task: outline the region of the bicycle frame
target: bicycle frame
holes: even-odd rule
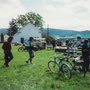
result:
[[[50,60],[50,61],[54,61],[56,63],[55,66],[57,64],[59,68],[59,72],[62,71],[61,65],[62,66],[64,64],[68,66],[68,67],[72,72],[72,70],[68,64],[63,62],[65,58],[55,57],[54,56],[54,60]],[[56,61],[58,58],[59,62],[59,63]]]

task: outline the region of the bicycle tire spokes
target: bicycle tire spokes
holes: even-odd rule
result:
[[[18,49],[19,53],[20,52],[24,50],[24,49],[25,48],[21,47],[19,48]]]
[[[48,67],[50,71],[54,73],[58,73],[60,69],[59,70],[59,66],[56,62],[52,61],[49,61],[48,63]]]
[[[70,68],[67,64],[63,64],[62,67],[61,65],[62,71],[65,77],[70,79],[72,77],[71,73],[71,69]]]

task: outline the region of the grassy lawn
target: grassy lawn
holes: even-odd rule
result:
[[[6,68],[6,66],[5,68],[3,64],[4,62],[3,56],[4,58],[3,50],[1,48],[2,45],[0,43],[0,90],[90,90],[90,75],[89,75],[90,73],[87,73],[86,78],[83,78],[83,73],[77,72],[73,72],[73,75],[71,79],[69,80],[65,78],[62,76],[58,77],[58,75],[51,73],[48,71],[48,66],[49,56],[51,56],[55,54],[54,51],[50,50],[46,50],[38,51],[35,52],[35,58],[33,59],[33,63],[32,65],[30,64],[27,65],[25,62],[27,60],[28,56],[28,52],[24,51],[26,52],[18,52],[18,46],[13,46],[13,50],[12,50],[14,57],[14,59],[10,62],[10,66]]]

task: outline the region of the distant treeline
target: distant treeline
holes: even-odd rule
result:
[[[81,31],[69,30],[57,29],[49,28],[49,35],[53,36],[56,37],[54,36],[59,37],[75,37],[79,36],[83,38],[90,38],[90,30]],[[46,34],[47,34],[47,29],[45,28],[41,30],[43,31],[42,32]]]

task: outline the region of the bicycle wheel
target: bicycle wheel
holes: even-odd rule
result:
[[[70,69],[69,65],[65,64],[62,64],[61,69],[65,77],[70,79],[72,77],[71,68]]]
[[[55,73],[59,73],[60,69],[60,67],[58,63],[52,60],[48,62],[48,67],[51,72]]]
[[[24,49],[25,48],[21,47],[19,48],[18,49],[19,53],[20,52],[24,50]]]

